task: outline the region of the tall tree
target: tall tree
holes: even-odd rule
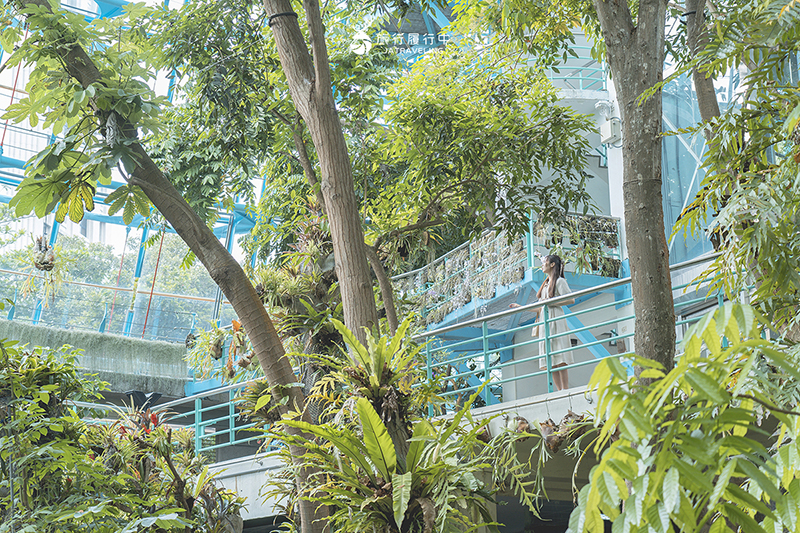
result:
[[[675,350],[675,317],[669,263],[669,254],[664,228],[661,155],[662,105],[660,90],[648,97],[642,96],[663,80],[664,48],[667,0],[640,0],[634,17],[628,2],[623,0],[592,0],[600,25],[619,105],[622,125],[623,189],[627,249],[630,263],[633,300],[635,311],[635,349],[640,356],[657,361],[667,369],[672,369]]]
[[[139,201],[142,191],[187,244],[229,300],[247,332],[265,376],[277,395],[289,399],[281,410],[303,412],[304,398],[279,337],[258,295],[241,267],[155,164],[138,140],[139,127],[154,127],[150,116],[158,112],[158,99],[148,100],[149,88],[140,79],[149,73],[138,61],[145,61],[128,47],[88,48],[109,37],[106,25],[88,27],[82,16],[53,8],[47,0],[22,0],[6,6],[5,17],[25,16],[30,36],[23,41],[21,31],[7,27],[3,33],[3,46],[8,49],[19,47],[9,61],[13,65],[24,61],[35,64],[28,87],[29,97],[12,107],[6,117],[36,124],[42,113],[45,126],[53,125],[55,129],[68,128],[63,140],[47,148],[27,169],[28,174],[13,200],[18,214],[33,212],[42,215],[60,206],[55,214],[62,219],[68,214],[72,220],[81,220],[84,209],[92,209],[96,183],[110,184],[111,169],[120,161],[125,165],[126,192],[132,205]],[[322,531],[324,511],[307,502],[299,502],[304,531]],[[128,22],[135,27],[136,8],[132,8]],[[297,448],[293,452],[300,456],[304,450]],[[101,70],[94,61],[103,61]],[[118,35],[117,30],[112,28],[110,35]]]
[[[797,44],[800,33],[800,7],[789,1],[772,0],[764,3],[730,2],[712,12],[713,31],[707,31],[705,41],[692,57],[682,63],[678,73],[691,69],[704,72],[712,80],[728,76],[738,85],[723,113],[718,116],[703,113],[700,128],[709,133],[704,163],[706,175],[694,200],[681,215],[676,230],[708,234],[721,254],[708,274],[713,284],[724,289],[733,298],[744,290],[783,335],[796,341],[800,338],[800,287],[797,232],[798,200],[797,175],[800,158],[800,90],[797,73]]]
[[[307,45],[299,24],[298,16],[289,0],[264,0],[264,6],[269,16],[268,23],[273,31],[281,62],[295,106],[306,124],[316,149],[320,171],[320,187],[330,224],[338,277],[340,285],[346,324],[363,343],[366,339],[363,329],[376,327],[378,323],[370,275],[364,248],[364,238],[353,181],[350,158],[333,96],[327,47],[319,4],[313,0],[303,1],[311,49]]]
[[[515,39],[518,45],[532,52],[542,51],[551,59],[558,59],[557,51],[563,49],[563,59],[567,57],[572,28],[582,22],[586,34],[595,38],[597,48],[605,51],[619,102],[623,139],[623,190],[626,241],[630,264],[635,317],[635,348],[640,356],[660,362],[666,368],[672,368],[675,342],[675,324],[667,242],[665,237],[662,198],[661,153],[662,107],[660,90],[652,91],[662,80],[665,46],[666,0],[642,0],[631,2],[624,0],[578,0],[566,2],[549,1],[538,3],[527,0],[505,0],[501,4],[488,6],[469,0],[462,0],[459,4],[464,16],[472,20],[479,19],[479,27],[490,26]]]

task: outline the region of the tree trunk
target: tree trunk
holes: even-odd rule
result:
[[[383,302],[390,334],[394,335],[399,327],[391,279],[387,275],[385,270],[375,250],[370,246],[365,244],[366,255],[369,263],[378,282]]]
[[[314,0],[304,0],[304,5],[314,59],[306,45],[290,0],[264,0],[264,4],[274,36],[277,48],[293,101],[309,130],[319,159],[321,189],[330,226],[346,325],[352,330],[358,340],[366,344],[365,328],[370,329],[377,327],[378,321],[369,269],[364,252],[364,239],[354,187],[350,159],[333,97],[324,30],[318,3]]]
[[[274,326],[252,284],[238,263],[194,211],[151,159],[139,142],[129,145],[136,155],[136,165],[129,182],[140,187],[205,267],[232,305],[249,337],[264,374],[276,397],[288,396],[288,403],[280,408],[283,414],[293,411],[304,413],[304,397],[301,388],[292,386],[297,380]],[[61,60],[69,74],[77,80],[84,89],[93,83],[103,84],[102,76],[91,59],[79,45],[58,47]],[[300,501],[300,512],[305,532],[323,532],[326,528],[327,510],[311,502]],[[119,116],[120,130],[135,138],[136,127]],[[38,6],[50,10],[49,0],[27,0],[22,7]],[[292,452],[295,457],[302,457],[304,449],[294,446]],[[309,472],[298,481],[303,484]],[[297,433],[297,429],[290,429],[289,433]],[[65,38],[63,42],[73,42]]]
[[[230,302],[249,337],[264,374],[275,397],[289,396],[288,405],[281,408],[281,415],[293,411],[303,413],[303,417],[307,422],[312,423],[306,411],[302,389],[291,384],[298,382],[296,377],[272,322],[254,287],[238,263],[155,165],[141,146],[137,144],[133,147],[140,159],[130,181],[141,188],[199,259]],[[312,502],[300,500],[299,507],[303,533],[320,533],[326,530],[327,509]],[[306,451],[294,445],[291,454],[299,459]],[[303,486],[311,472],[306,471],[297,482]],[[287,427],[287,432],[291,434],[301,433],[296,429]]]
[[[686,0],[686,22],[687,42],[692,57],[696,57],[705,44],[707,29],[704,9],[706,0]],[[693,79],[701,118],[705,123],[720,115],[719,105],[713,83],[714,79],[704,72],[696,67],[693,70]],[[713,137],[713,132],[710,128],[706,128],[703,133],[707,139]]]
[[[620,105],[623,139],[623,194],[627,245],[631,271],[633,299],[635,311],[635,350],[638,355],[660,362],[668,372],[674,365],[675,343],[675,316],[663,215],[661,161],[662,104],[660,91],[643,102],[637,100],[642,93],[662,81],[664,56],[664,40],[667,2],[663,0],[641,0],[635,25],[625,0],[593,0],[601,25]]]
[[[398,322],[391,280],[387,275],[375,250],[365,243],[365,251],[368,262],[378,282],[385,310],[390,334],[394,335],[398,326]],[[322,211],[327,214],[324,197],[322,196],[317,175],[307,151],[300,124],[293,124],[283,117],[279,116],[292,130],[295,148],[298,152],[298,158],[309,183],[314,190]]]

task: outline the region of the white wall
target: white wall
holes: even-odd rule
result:
[[[508,366],[503,369],[503,379],[525,376],[539,371],[539,341],[513,348],[513,361],[521,361],[517,364]],[[526,377],[503,384],[503,402],[516,401],[547,393],[547,385],[545,375],[531,377]],[[608,322],[617,317],[623,317],[631,313],[629,305],[618,310],[612,305],[603,309],[591,311],[577,316],[584,326]],[[583,366],[569,370],[569,387],[578,387],[587,385],[596,364],[588,364]],[[614,302],[614,294],[605,293],[571,307],[572,313]],[[600,335],[614,329],[622,335],[633,325],[628,326],[626,321],[621,321],[588,330],[598,340],[603,340],[609,337]],[[572,352],[575,363],[588,362],[593,363],[598,361],[588,348],[582,348],[580,344]],[[531,341],[531,330],[527,328],[515,334],[514,345]],[[625,348],[619,340],[616,346],[610,346],[607,341],[601,345],[613,355]]]

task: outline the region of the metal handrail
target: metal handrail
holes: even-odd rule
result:
[[[593,349],[609,342],[616,342],[633,337],[635,333],[620,334],[613,330],[610,338],[596,339],[591,335],[591,330],[634,319],[636,314],[627,314],[558,332],[551,331],[551,324],[573,317],[595,312],[614,306],[629,305],[634,300],[630,297],[553,317],[549,316],[551,308],[557,308],[567,300],[613,290],[631,283],[631,278],[627,277],[581,291],[507,310],[418,334],[413,338],[419,342],[426,340],[426,367],[429,380],[436,376],[447,385],[443,397],[456,396],[462,399],[464,392],[476,390],[480,386],[475,380],[486,384],[483,395],[486,404],[503,400],[505,390],[499,387],[527,378],[546,376],[548,393],[553,391],[552,377],[554,372],[596,364],[603,353]],[[552,357],[576,350],[573,346],[554,348],[550,343],[557,338],[570,338],[574,334],[583,334],[583,341],[577,349],[590,349],[596,358],[572,363],[565,366],[553,367]],[[534,322],[490,333],[488,329],[489,322],[534,309],[542,309],[542,317]],[[676,310],[714,299],[721,305],[724,296],[719,291],[675,304]],[[721,254],[715,253],[672,265],[674,272],[711,261]],[[544,366],[538,371],[508,376],[503,371],[508,368],[525,368],[520,365],[545,360]],[[518,342],[514,339],[517,333],[536,324],[545,331],[542,336]],[[458,337],[451,343],[447,338],[448,333],[467,328],[477,330],[471,338],[463,339]],[[539,350],[514,356],[514,350],[539,344]],[[672,286],[672,291],[701,286],[697,281]],[[676,327],[695,322],[699,317],[676,321]],[[605,355],[624,358],[632,352]],[[444,358],[435,356],[444,353]],[[632,366],[626,363],[631,373]],[[510,355],[511,360],[503,359]]]

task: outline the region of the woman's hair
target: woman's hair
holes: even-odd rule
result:
[[[537,299],[542,299],[542,294],[549,278],[554,280],[552,284],[548,287],[548,298],[553,298],[555,295],[556,287],[556,283],[559,278],[564,277],[563,272],[563,263],[559,255],[549,255],[543,258],[543,263],[555,263],[551,273],[543,282],[537,293]]]

